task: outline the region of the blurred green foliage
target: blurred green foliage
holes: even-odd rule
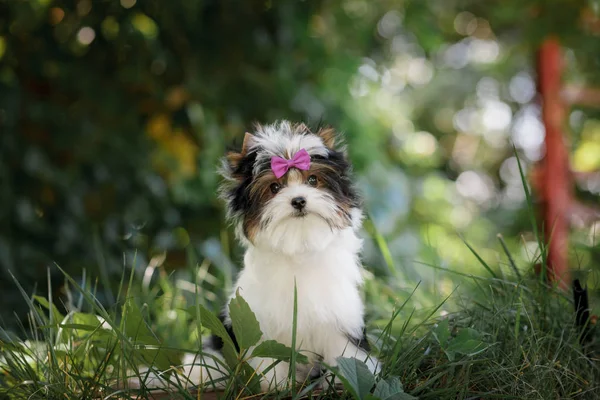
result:
[[[339,1],[191,0],[170,2],[155,0],[0,0],[0,289],[5,300],[2,317],[21,311],[9,270],[31,291],[36,282],[45,288],[46,268],[54,275],[54,262],[75,275],[85,269],[108,285],[116,285],[124,268],[144,268],[166,250],[165,266],[171,269],[210,259],[210,275],[223,274],[217,286],[229,282],[239,258],[216,195],[218,158],[256,122],[269,122],[283,118],[331,125],[345,133],[371,220],[365,234],[382,234],[389,243],[389,258],[381,254],[373,240],[366,243],[365,262],[379,275],[387,275],[386,265],[393,261],[403,280],[422,280],[431,293],[447,294],[455,286],[422,263],[466,271],[478,263],[456,233],[460,233],[487,259],[496,259],[496,233],[503,232],[518,262],[527,267],[535,257],[527,252],[534,242],[525,214],[525,200],[511,143],[528,167],[543,156],[543,134],[535,93],[535,52],[542,38],[557,34],[565,46],[569,82],[600,84],[599,1],[543,0],[470,1],[349,0]],[[599,168],[600,114],[591,110],[575,109],[569,117],[575,166],[582,171]],[[582,245],[574,256],[574,266],[586,269],[600,260],[596,237],[586,226],[576,236]],[[591,180],[580,189],[591,199],[597,200],[600,182]]]

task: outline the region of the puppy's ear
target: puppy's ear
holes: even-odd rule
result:
[[[246,132],[244,138],[241,151],[242,155],[246,155],[250,148],[253,144],[255,139],[254,135],[248,132]]]
[[[333,128],[332,128],[326,127],[328,128],[321,128],[317,133],[317,134],[322,140],[325,146],[331,149],[335,149],[337,140],[337,134]]]
[[[252,145],[254,140],[254,136],[246,131],[244,138],[241,150],[240,152],[235,151],[231,151],[226,154],[226,159],[228,163],[231,170],[235,170],[241,161],[248,152]]]

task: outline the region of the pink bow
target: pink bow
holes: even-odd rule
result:
[[[300,149],[293,157],[291,160],[288,160],[274,155],[271,159],[271,168],[273,172],[278,179],[285,175],[289,169],[293,167],[297,168],[301,170],[308,170],[310,167],[310,156],[305,149]]]

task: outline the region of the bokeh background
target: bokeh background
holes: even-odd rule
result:
[[[401,297],[421,282],[415,306],[432,305],[461,285],[461,274],[482,274],[482,267],[464,243],[463,238],[492,266],[508,263],[496,236],[501,233],[518,266],[528,272],[536,261],[536,245],[514,149],[527,173],[544,155],[544,132],[536,86],[536,54],[542,40],[554,34],[562,43],[566,62],[565,83],[600,85],[600,1],[559,0],[382,0],[306,1],[232,0],[0,0],[0,317],[8,327],[27,311],[11,273],[27,291],[46,292],[48,275],[55,291],[64,279],[57,265],[78,279],[89,279],[98,284],[98,297],[108,304],[124,272],[135,269],[140,279],[151,279],[154,273],[172,274],[180,286],[193,292],[194,268],[201,266],[203,298],[218,304],[240,265],[240,253],[216,195],[218,160],[228,148],[239,144],[254,122],[266,123],[281,119],[331,125],[345,134],[370,219],[365,226],[365,263],[370,274],[388,289],[381,296]],[[600,169],[600,113],[592,108],[574,108],[569,111],[567,135],[573,169],[590,173]],[[597,294],[600,251],[596,232],[600,226],[587,224],[573,230],[570,251],[571,269],[583,271],[593,294]],[[598,204],[600,176],[592,174],[578,186],[579,198]]]

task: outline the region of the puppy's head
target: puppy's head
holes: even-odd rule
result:
[[[246,133],[241,152],[229,152],[223,160],[222,171],[225,181],[221,188],[221,195],[227,203],[228,215],[235,225],[237,233],[244,241],[257,247],[281,252],[289,255],[323,250],[341,230],[351,227],[358,228],[361,221],[360,202],[350,177],[351,167],[343,150],[337,149],[335,131],[324,128],[313,134],[303,123],[295,125],[284,121],[272,125],[258,126],[253,134]],[[304,150],[308,153],[309,163],[291,167],[282,175],[280,170],[277,177],[272,166],[273,158],[285,163],[298,154],[304,154],[304,161],[308,161]]]

